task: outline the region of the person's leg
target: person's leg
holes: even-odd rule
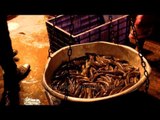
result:
[[[6,16],[2,16],[0,19],[0,39],[1,43],[0,45],[1,65],[4,72],[4,77],[5,81],[4,84],[4,88],[8,89],[12,87],[13,84],[16,84],[13,82],[17,80],[12,80],[12,79],[17,77],[15,76],[17,72],[17,66],[13,59],[13,51],[10,36],[9,38],[9,33],[7,23],[6,19],[7,20]]]
[[[30,68],[30,66],[25,67],[21,66],[24,68],[25,68],[21,74],[21,72],[22,70],[17,68],[17,66],[13,58],[13,52],[11,40],[9,34],[7,22],[7,17],[5,16],[1,16],[0,19],[0,64],[4,72],[3,78],[4,80],[4,92],[3,97],[5,97],[5,94],[9,94],[9,99],[11,100],[12,104],[18,104],[19,101],[18,100],[19,82],[19,80],[24,78],[27,74]]]
[[[8,101],[4,101],[11,98],[7,98],[11,95],[6,95],[11,93],[9,92],[13,90],[18,90],[18,83],[16,82],[17,80],[16,76],[17,72],[17,66],[13,59],[13,51],[10,38],[9,35],[8,27],[7,25],[6,16],[1,16],[0,21],[0,43],[1,41],[0,46],[0,63],[4,72],[3,78],[4,80],[4,91],[2,96],[2,100],[1,101],[5,104],[10,104],[8,103],[4,103]]]
[[[144,15],[137,15],[135,20],[134,25],[137,35],[138,44],[135,49],[140,52],[141,50],[142,54],[144,50],[143,48],[145,41],[152,35],[153,31],[153,24],[154,16]],[[129,35],[130,42],[131,40],[133,43],[133,39],[135,44],[136,42],[135,37],[133,33],[133,31],[132,29]]]

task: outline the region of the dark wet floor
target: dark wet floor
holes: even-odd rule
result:
[[[18,54],[17,57],[21,59],[17,62],[16,62],[18,66],[28,62],[31,66],[31,70],[28,76],[20,82],[20,105],[30,105],[28,104],[36,105],[34,104],[41,105],[51,105],[51,104],[48,98],[42,85],[43,76],[44,70],[46,63],[48,54],[49,42],[45,21],[48,19],[45,15],[19,15],[14,18],[8,21],[8,23],[10,27],[10,33],[12,40],[13,48],[18,50]],[[147,40],[144,47],[146,51],[145,57],[146,57],[150,64],[152,68],[152,70],[151,74],[149,78],[150,79],[150,83],[148,95],[146,93],[142,92],[135,92],[120,99],[115,100],[115,102],[107,101],[110,103],[107,105],[109,109],[113,108],[117,110],[123,107],[127,110],[132,103],[133,102],[138,103],[137,106],[131,106],[131,110],[133,108],[139,107],[144,109],[142,110],[149,109],[155,109],[159,109],[160,91],[160,42],[156,42],[153,40]],[[86,108],[86,104],[82,105],[75,103],[67,103],[63,101],[59,106],[70,106],[70,109],[77,109],[77,105],[82,108]],[[0,70],[0,98],[1,100],[1,95],[3,91],[3,81],[2,70]],[[101,102],[103,103],[95,103],[99,105],[95,105],[98,106],[103,106],[102,109],[104,109],[104,103],[107,104],[106,102]],[[90,105],[93,107],[92,102]],[[117,107],[111,107],[113,106],[111,105],[115,106]],[[94,108],[96,108],[95,106],[94,104]]]

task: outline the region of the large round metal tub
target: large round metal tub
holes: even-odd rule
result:
[[[108,42],[98,41],[100,42],[96,42],[80,44],[72,45],[72,52],[71,59],[73,59],[79,57],[84,56],[86,52],[99,54],[104,55],[111,55],[117,57],[121,59],[126,60],[132,65],[136,67],[139,67],[140,71],[140,79],[136,84],[129,88],[123,91],[116,94],[111,95],[103,97],[97,98],[79,98],[68,96],[67,97],[63,94],[61,94],[53,90],[50,85],[51,85],[51,79],[53,76],[54,71],[61,65],[61,63],[68,60],[67,52],[69,47],[68,46],[64,47],[53,53],[49,59],[48,60],[46,64],[43,76],[43,80],[42,82],[45,89],[51,95],[62,100],[67,99],[68,101],[79,102],[91,102],[105,100],[127,94],[136,90],[145,82],[146,78],[144,74],[144,70],[141,64],[141,60],[136,50],[130,47],[124,45],[116,44]],[[145,58],[143,58],[143,59],[146,64],[146,69],[148,72],[149,75],[151,72],[151,68],[149,64]]]

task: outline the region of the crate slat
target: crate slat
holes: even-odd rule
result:
[[[46,25],[48,33],[50,46],[51,51],[53,51],[53,52],[65,46],[69,45],[69,41],[72,40],[72,44],[86,43],[88,42],[101,41],[114,42],[111,40],[112,36],[111,35],[110,22],[105,22],[103,15],[71,15],[73,16],[73,20],[74,30],[72,36],[72,38],[70,38],[70,34],[71,34],[69,30],[70,30],[71,22],[71,16],[69,15],[59,15],[56,17],[54,17],[46,21]],[[128,14],[123,16],[112,20],[114,33],[116,39],[116,43],[121,44],[125,44],[128,39],[128,37],[130,30],[129,18]]]

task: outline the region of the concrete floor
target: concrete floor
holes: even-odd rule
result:
[[[10,27],[10,33],[12,40],[13,48],[18,50],[18,54],[17,57],[21,59],[17,62],[18,66],[28,62],[31,66],[31,71],[27,77],[23,80],[20,83],[20,105],[28,105],[30,104],[29,100],[32,100],[32,105],[38,104],[39,105],[48,105],[50,104],[45,93],[45,91],[42,85],[42,79],[44,71],[44,68],[46,64],[48,54],[49,42],[48,36],[46,28],[45,22],[48,18],[44,15],[18,15],[18,16],[8,21],[8,23]],[[160,100],[160,76],[159,72],[160,60],[160,44],[149,40],[145,42],[145,46],[144,46],[146,50],[150,51],[150,54],[147,54],[146,57],[149,61],[151,63],[152,71],[150,76],[150,80],[149,95],[150,95],[155,98],[155,99]],[[0,98],[3,91],[3,80],[2,71],[0,68]]]
[[[9,28],[12,41],[12,44],[13,48],[18,50],[18,54],[17,56],[20,60],[16,62],[18,66],[23,65],[21,64],[29,63],[31,66],[31,70],[28,76],[20,82],[20,89],[21,87],[20,94],[20,104],[22,105],[27,104],[25,105],[31,104],[30,101],[31,101],[35,102],[33,104],[47,105],[48,104],[48,100],[46,98],[44,90],[41,83],[42,79],[42,77],[48,54],[48,48],[49,46],[48,37],[45,24],[46,17],[43,15],[19,15],[14,18],[8,21]],[[2,72],[0,75],[0,93],[2,93],[3,89],[3,83]]]

